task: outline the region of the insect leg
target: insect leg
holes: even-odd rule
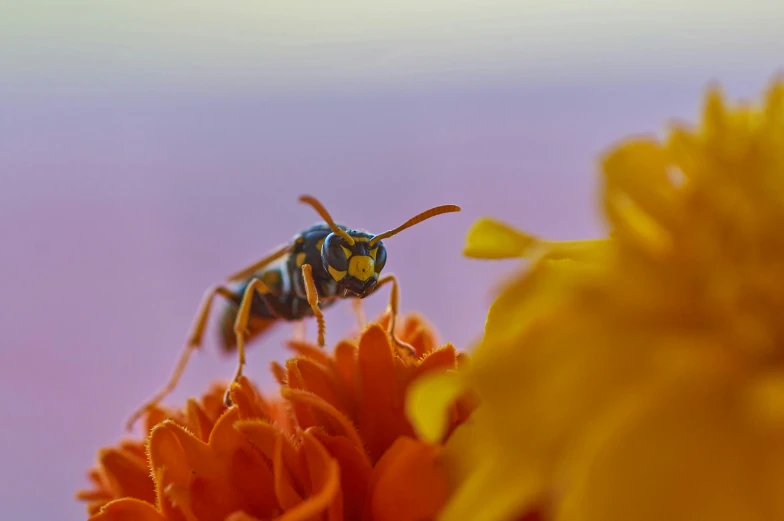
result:
[[[377,283],[375,291],[382,286],[390,282],[392,283],[392,288],[390,294],[389,307],[390,313],[389,334],[393,343],[400,348],[412,355],[415,355],[415,349],[410,345],[399,340],[395,334],[396,319],[398,314],[399,304],[399,285],[395,275],[389,274],[382,277]]]
[[[244,280],[259,272],[263,268],[291,252],[292,247],[289,243],[280,247],[255,263],[250,265],[227,277],[227,282],[235,282]]]
[[[243,366],[246,364],[245,353],[245,335],[248,329],[248,323],[253,300],[254,293],[258,292],[263,297],[272,294],[267,285],[261,279],[255,278],[250,281],[246,287],[235,319],[234,330],[237,342],[238,360],[238,366],[234,378],[234,382],[237,382],[242,375]]]
[[[356,298],[352,299],[352,307],[358,323],[360,331],[362,331],[365,329],[367,322],[366,316],[362,302],[362,299]]]
[[[307,300],[317,320],[318,326],[318,345],[323,348],[325,345],[325,323],[323,314],[318,305],[318,294],[312,274],[312,267],[308,264],[302,264],[302,271],[305,284]]]
[[[234,301],[236,297],[229,289],[223,286],[214,286],[206,291],[190,333],[188,342],[182,351],[167,383],[149,400],[132,414],[127,421],[126,428],[129,432],[133,426],[143,414],[151,408],[157,405],[169,394],[175,389],[183,373],[192,352],[200,346],[203,335],[208,319],[212,303],[216,295],[222,296],[228,300]]]

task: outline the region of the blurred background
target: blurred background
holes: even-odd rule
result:
[[[403,309],[426,313],[445,339],[464,349],[480,336],[493,285],[515,265],[461,259],[464,233],[477,217],[491,215],[551,238],[589,238],[604,233],[595,203],[597,155],[626,134],[661,132],[672,118],[695,119],[705,85],[718,81],[731,96],[758,96],[782,65],[784,9],[777,0],[732,0],[719,4],[702,0],[533,2],[528,0],[363,2],[343,0],[327,2],[60,0],[0,1],[0,419],[0,502],[5,520],[85,520],[84,506],[72,499],[99,447],[117,442],[128,414],[167,379],[205,289],[317,221],[315,213],[295,200],[302,193],[317,195],[340,222],[377,232],[392,228],[428,206],[450,203],[462,205],[463,213],[439,217],[388,240],[388,270],[401,277]],[[214,326],[168,403],[179,404],[214,380],[231,376],[236,360],[219,355]],[[247,374],[272,392],[268,363],[287,356],[280,343],[292,333],[285,325],[251,346]],[[350,305],[337,305],[327,312],[327,340],[331,344],[355,327]],[[386,306],[387,291],[366,301],[367,312],[374,316]]]

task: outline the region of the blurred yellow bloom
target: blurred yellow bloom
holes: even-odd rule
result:
[[[439,412],[466,385],[476,390],[482,402],[469,423],[457,428],[446,445],[454,489],[440,520],[511,521],[537,509],[558,521],[784,520],[784,82],[772,87],[763,106],[727,108],[718,91],[709,92],[701,125],[696,129],[675,127],[664,142],[640,138],[620,144],[603,158],[601,204],[611,230],[611,239],[570,243],[547,242],[491,220],[481,220],[469,234],[466,255],[486,258],[529,257],[529,269],[506,285],[489,311],[483,341],[458,377],[443,374],[417,382],[409,401],[409,414],[421,434],[437,439],[440,433]]]

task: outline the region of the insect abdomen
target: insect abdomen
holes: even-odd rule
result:
[[[236,349],[236,336],[234,330],[234,326],[238,313],[238,306],[231,304],[225,307],[221,316],[220,327],[220,344],[223,350],[230,353]],[[245,338],[247,342],[260,335],[276,324],[278,320],[252,315],[249,317],[248,330]]]

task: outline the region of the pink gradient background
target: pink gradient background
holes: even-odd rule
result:
[[[0,335],[0,406],[2,411],[0,491],[3,518],[31,521],[85,519],[84,506],[72,499],[99,447],[118,441],[126,415],[164,381],[180,349],[204,289],[316,221],[315,213],[295,200],[302,193],[316,194],[342,223],[381,232],[434,204],[454,203],[463,206],[463,213],[437,218],[388,241],[388,269],[401,277],[403,310],[423,311],[437,326],[444,338],[463,348],[480,335],[492,285],[514,266],[461,258],[464,234],[475,218],[490,214],[551,238],[591,237],[601,233],[601,221],[595,210],[596,158],[616,138],[632,133],[660,131],[670,117],[694,118],[705,83],[718,77],[732,95],[757,96],[778,63],[749,66],[726,64],[711,70],[619,73],[613,80],[582,75],[544,83],[509,79],[459,78],[434,87],[412,81],[408,88],[333,90],[326,94],[252,94],[184,87],[181,95],[158,94],[140,82],[121,91],[99,90],[99,95],[59,96],[9,89],[0,99]],[[212,379],[230,377],[236,361],[218,356],[212,327],[204,350],[194,358],[170,404],[202,391]],[[269,387],[268,363],[285,357],[281,344],[291,330],[284,326],[251,347],[247,374]],[[349,305],[327,311],[328,341],[333,342],[355,325]],[[365,302],[370,315],[382,311],[387,292]]]

